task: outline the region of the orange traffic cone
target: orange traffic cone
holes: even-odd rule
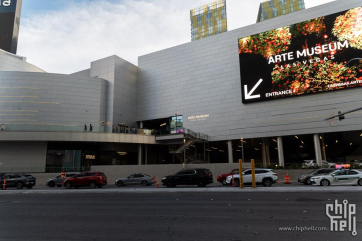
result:
[[[157,188],[160,188],[156,177],[154,175],[154,179],[156,182]]]
[[[3,186],[3,190],[7,189],[6,188],[6,178],[5,176]]]
[[[290,181],[290,179],[288,173],[285,175],[285,180],[284,184],[291,184]]]

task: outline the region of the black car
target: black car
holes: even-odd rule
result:
[[[17,189],[21,189],[24,187],[30,189],[34,186],[36,185],[36,177],[35,179],[32,175],[26,174],[5,174],[0,176],[0,189],[3,189],[4,185],[5,178],[6,178],[5,187],[6,188],[12,187],[16,187]]]
[[[192,169],[184,169],[180,171],[173,175],[166,176],[162,178],[162,185],[168,187],[175,187],[178,185],[196,185],[200,187],[204,187],[208,184],[213,183],[213,176],[209,169],[202,168],[196,168]]]
[[[299,176],[298,178],[298,182],[303,183],[306,185],[311,185],[310,178],[317,175],[323,175],[333,171],[337,169],[334,168],[324,168],[320,169],[314,170],[313,171],[307,174]]]

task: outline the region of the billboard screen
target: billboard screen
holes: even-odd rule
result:
[[[16,54],[17,36],[17,31],[14,32],[14,27],[16,23],[18,29],[18,22],[17,24],[15,20],[16,18],[16,12],[17,0],[0,0],[0,49]]]
[[[242,94],[242,102],[247,103],[315,93],[336,90],[352,88],[362,86],[362,7],[352,9],[323,17],[317,18],[243,38],[238,40]]]

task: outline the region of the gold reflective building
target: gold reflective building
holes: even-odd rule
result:
[[[269,0],[261,3],[260,4],[257,22],[259,22],[279,16],[293,12],[305,9],[305,7],[304,0]]]
[[[227,23],[226,4],[226,0],[218,0],[194,9],[190,10],[191,32],[191,39],[192,41],[225,32],[227,31]]]

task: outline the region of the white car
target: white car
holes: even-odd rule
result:
[[[316,167],[317,165],[316,161],[314,160],[304,160],[304,162],[302,166],[303,168]],[[322,162],[322,166],[320,167],[329,168],[334,168],[336,164],[337,163],[330,163],[326,161],[323,160]]]
[[[338,170],[328,173],[329,174],[319,176],[311,177],[311,184],[314,185],[328,186],[331,185],[357,185],[362,186],[362,172],[358,170],[353,170],[347,169],[349,170],[344,169],[346,170]]]
[[[260,169],[255,169],[255,176],[256,184],[261,184],[268,187],[272,186],[272,184],[277,182],[278,178],[277,173],[273,172],[273,170],[271,169],[262,169],[258,168]],[[243,183],[246,184],[251,184],[252,182],[252,173],[251,169],[248,169],[243,171]],[[239,174],[233,175],[234,179],[234,184],[237,188],[239,185]],[[231,175],[226,178],[226,184],[231,186],[232,182],[232,177]]]

